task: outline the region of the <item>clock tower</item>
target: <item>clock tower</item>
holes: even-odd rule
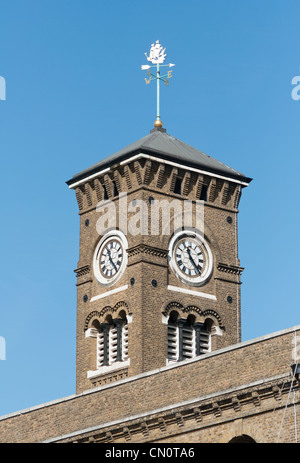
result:
[[[237,225],[238,207],[242,189],[252,181],[244,175],[170,135],[157,124],[148,135],[74,176],[67,184],[76,194],[80,220],[80,244],[78,265],[75,271],[77,276],[77,393],[135,375],[167,366],[171,368],[182,362],[190,362],[215,350],[239,342],[241,338],[240,309],[240,277],[242,270],[238,256]]]

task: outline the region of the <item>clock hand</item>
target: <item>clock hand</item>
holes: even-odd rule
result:
[[[187,250],[189,257],[190,260],[194,266],[197,271],[198,269],[199,274],[201,274],[199,266],[197,266],[192,256],[191,255],[190,248],[187,248]]]
[[[112,259],[111,254],[111,253],[108,247],[105,249],[107,249],[108,255],[109,260],[113,266],[116,272],[118,271],[118,270],[115,264]]]
[[[110,255],[109,254],[109,259],[111,263],[117,272],[117,268],[115,264]]]

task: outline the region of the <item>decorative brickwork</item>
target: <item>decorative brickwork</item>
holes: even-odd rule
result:
[[[187,169],[184,165],[180,168],[141,156],[118,165],[113,165],[111,169],[76,187],[81,225],[80,230],[80,257],[77,270],[78,306],[77,365],[77,393],[94,386],[86,376],[89,366],[90,346],[83,334],[87,327],[90,314],[103,314],[108,307],[113,308],[122,300],[114,289],[125,291],[124,297],[131,308],[132,318],[128,334],[128,348],[131,361],[128,371],[129,376],[165,366],[167,356],[167,334],[166,327],[162,322],[160,308],[175,300],[180,304],[182,313],[194,312],[203,321],[209,317],[223,334],[215,338],[212,347],[216,349],[240,341],[240,305],[239,286],[242,269],[237,258],[236,218],[240,189],[234,182]],[[201,198],[205,198],[204,204],[205,236],[212,250],[214,262],[213,273],[205,285],[200,288],[192,288],[193,292],[189,294],[190,287],[178,280],[169,268],[169,254],[168,243],[172,234],[172,230],[166,235],[162,232],[153,236],[150,229],[147,235],[128,236],[128,264],[123,276],[113,288],[102,288],[95,279],[92,266],[93,254],[100,237],[97,233],[96,224],[99,216],[96,208],[104,190],[116,206],[118,223],[118,206],[120,202],[119,192],[127,192],[127,203],[133,205],[133,200],[143,200],[150,207],[149,198],[171,202],[175,199],[181,201],[188,200],[194,203]],[[173,225],[175,210],[170,209],[170,225]],[[182,195],[178,194],[178,178]],[[203,195],[203,188],[207,188],[207,194]],[[228,215],[233,219],[230,223],[227,219]],[[130,212],[128,218],[133,217]]]
[[[108,306],[106,306],[99,311],[94,311],[89,314],[86,319],[84,327],[85,332],[88,328],[92,320],[96,318],[100,320],[108,314],[113,314],[117,313],[121,310],[125,310],[125,311],[128,316],[129,312],[129,309],[128,304],[124,301],[119,301],[114,307]]]
[[[290,364],[294,363],[295,340],[299,338],[300,326],[241,344],[240,288],[242,269],[238,256],[237,235],[237,217],[242,188],[251,180],[171,137],[154,134],[142,141],[140,150],[135,143],[132,151],[121,151],[118,157],[114,156],[110,165],[101,164],[77,176],[70,184],[75,191],[80,216],[80,244],[77,270],[77,327],[76,394],[59,400],[0,418],[0,442],[165,443],[256,442],[293,442],[295,438],[295,424],[300,417],[298,379],[292,376]],[[201,272],[199,278],[193,281],[180,277],[171,264],[175,257],[171,243],[176,230],[163,228],[162,211],[159,217],[158,232],[153,233],[148,216],[144,233],[126,233],[120,225],[120,209],[129,205],[127,220],[134,216],[134,206],[140,199],[150,211],[153,200],[164,201],[164,213],[170,205],[169,225],[175,225],[177,212],[170,206],[175,198],[182,207],[185,200],[192,204],[192,219],[196,216],[196,202],[201,201],[204,212],[203,236],[206,243],[202,255],[197,249],[198,265],[193,259],[193,270]],[[110,199],[116,207],[116,226],[103,238],[97,226],[99,219],[99,201]],[[117,264],[122,269],[115,279],[106,279],[100,272],[118,272]],[[207,278],[202,277],[201,271],[210,262]],[[120,193],[127,193],[125,204]],[[189,354],[181,355],[184,347]],[[115,240],[106,241],[114,234]],[[295,401],[290,401],[291,391]]]
[[[300,335],[300,326],[213,352],[198,359],[184,361],[178,365],[165,367],[161,369],[111,382],[108,375],[94,381],[102,381],[102,385],[91,390],[0,418],[0,442],[108,442],[121,443],[125,442],[178,443],[226,443],[245,435],[258,443],[295,442],[295,419],[300,423],[299,384],[293,380],[290,365],[294,337]],[[291,398],[296,391],[295,407]],[[116,375],[127,373],[115,371]]]
[[[182,316],[188,314],[193,313],[198,315],[200,321],[204,322],[207,318],[211,318],[215,323],[218,326],[222,329],[224,329],[224,326],[218,313],[213,310],[208,309],[203,311],[198,307],[194,305],[189,305],[191,306],[184,307],[181,303],[172,301],[172,302],[168,303],[163,311],[163,315],[167,317],[172,310],[176,310],[182,314]],[[198,322],[198,317],[197,320]]]

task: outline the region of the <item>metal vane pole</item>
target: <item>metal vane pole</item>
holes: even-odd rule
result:
[[[160,119],[160,105],[159,107],[160,101],[160,80],[159,78],[160,74],[159,67],[159,63],[157,63],[157,113],[156,120],[159,121]]]
[[[148,70],[148,75],[149,79],[145,78],[146,84],[150,84],[151,80],[157,80],[157,112],[156,119],[154,123],[154,127],[158,128],[162,128],[163,124],[160,118],[160,81],[162,81],[167,85],[169,85],[169,80],[172,76],[172,71],[168,71],[167,74],[160,76],[160,65],[163,66],[172,67],[176,65],[171,63],[165,65],[161,63],[163,63],[165,59],[166,55],[165,50],[157,40],[156,43],[151,45],[149,56],[145,53],[147,60],[151,62],[154,66],[148,65],[142,65],[141,68],[143,70]],[[156,67],[156,75],[151,73],[151,68]]]

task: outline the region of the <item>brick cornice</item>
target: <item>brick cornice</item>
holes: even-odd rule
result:
[[[213,394],[209,397],[200,398],[186,403],[174,405],[168,410],[156,410],[140,416],[133,416],[113,423],[99,426],[68,435],[62,436],[52,439],[52,442],[73,442],[84,443],[92,440],[100,443],[129,441],[136,442],[155,442],[158,428],[160,432],[160,438],[191,432],[209,426],[238,419],[243,416],[243,410],[254,404],[252,414],[260,413],[284,407],[285,403],[283,399],[289,392],[291,386],[290,375],[284,375],[280,378],[271,378],[258,384],[246,385],[236,390],[222,392]]]
[[[139,245],[133,247],[129,249],[128,250],[128,257],[136,256],[136,255],[140,254],[144,254],[153,256],[157,257],[166,258],[168,254],[168,250],[161,249],[147,245],[143,244],[139,244]]]
[[[217,269],[221,272],[229,274],[239,275],[243,272],[244,268],[239,266],[231,265],[224,263],[218,263],[217,265]]]
[[[90,266],[88,265],[84,265],[86,266],[83,266],[74,270],[75,274],[76,272],[76,277],[78,278],[82,276],[84,276],[90,273]]]

